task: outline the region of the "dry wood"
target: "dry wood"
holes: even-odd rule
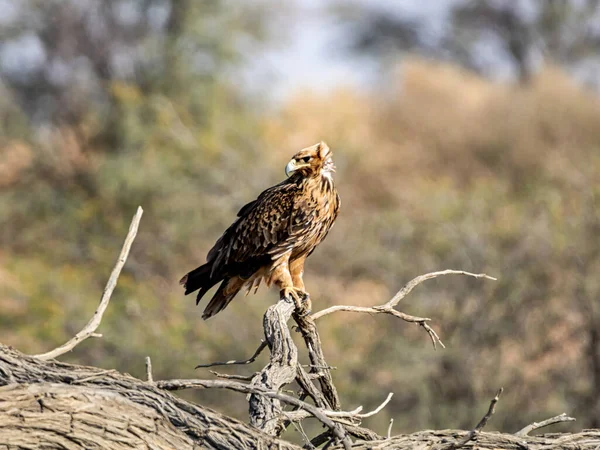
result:
[[[572,417],[566,415],[566,412],[559,415],[545,420],[541,422],[534,422],[515,433],[515,436],[525,436],[537,429],[552,425],[558,423],[563,422],[567,422],[576,421],[576,419]]]
[[[495,396],[491,401],[487,412],[478,423],[473,430],[472,430],[464,437],[459,441],[450,445],[449,448],[452,449],[457,449],[462,447],[470,441],[477,435],[481,432],[482,429],[486,426],[488,421],[495,412],[495,409],[498,401],[503,392],[503,388],[500,388],[497,392]]]
[[[249,375],[245,375],[227,374],[221,373],[214,371],[210,371],[210,373],[214,375],[218,378],[235,380],[246,381],[250,381],[258,374],[256,373]]]
[[[342,305],[336,305],[325,309],[311,315],[313,321],[331,313],[340,311],[366,313],[373,314],[389,314],[407,322],[419,324],[429,335],[435,350],[437,344],[445,348],[437,333],[426,323],[432,319],[427,318],[412,316],[394,309],[398,303],[403,299],[418,285],[427,280],[450,274],[457,274],[469,276],[477,278],[484,278],[492,280],[496,280],[496,278],[483,274],[476,274],[464,271],[456,270],[445,270],[421,275],[411,280],[401,289],[385,304],[371,307],[366,307]]]
[[[287,323],[290,318],[295,307],[294,303],[290,300],[282,298],[278,303],[268,308],[264,316],[263,323],[265,338],[270,350],[270,362],[253,378],[251,385],[265,388],[269,390],[278,392],[282,387],[293,382],[296,376],[298,361],[298,350],[291,337]],[[271,435],[276,436],[280,434],[283,420],[277,420],[280,414],[281,406],[278,399],[270,399],[262,395],[251,394],[249,398],[250,410],[250,421],[251,425]]]
[[[70,449],[109,448],[114,449],[151,448],[159,450],[176,448],[189,449],[299,449],[294,445],[274,438],[241,422],[177,397],[153,383],[149,383],[115,371],[62,363],[55,360],[47,361],[24,355],[9,347],[0,345],[0,387],[0,406],[7,409],[5,415],[0,408],[0,447],[14,442],[13,448],[46,449]],[[82,432],[74,441],[70,433],[71,428]],[[19,447],[20,442],[30,445]]]
[[[394,394],[390,393],[384,401],[375,409],[366,413],[361,413],[363,407],[361,406],[352,411],[338,411],[322,410],[321,412],[326,416],[330,418],[334,421],[337,421],[342,423],[346,423],[350,420],[360,422],[361,419],[367,418],[375,415],[381,411],[389,402]],[[283,413],[288,420],[296,421],[300,421],[311,416],[310,412],[303,410],[287,412]]]
[[[151,360],[150,356],[146,356],[145,360],[146,372],[146,378],[148,382],[153,383],[152,366]]]
[[[117,372],[51,361],[43,361],[20,353],[6,346],[0,346],[0,409],[0,444],[33,449],[51,448],[62,449],[112,448],[116,450],[138,448],[177,449],[300,449],[294,445],[269,436],[238,421],[176,397],[154,385]],[[509,434],[478,432],[476,446],[483,449],[532,450],[546,450],[551,448],[594,449],[600,445],[600,430],[589,430],[574,434],[551,434],[521,437]],[[455,430],[421,432],[373,441],[357,441],[352,445],[352,450],[381,449],[407,450],[416,448],[429,449],[440,449],[467,436],[468,432]],[[464,446],[471,449],[475,444],[471,441]]]
[[[344,429],[326,416],[323,411],[316,407],[291,396],[278,393],[260,386],[250,385],[231,381],[217,380],[181,379],[183,380],[171,380],[157,381],[156,384],[159,388],[171,391],[175,390],[190,389],[197,389],[218,388],[232,390],[238,392],[257,395],[273,399],[279,400],[303,409],[311,413],[311,415],[320,421],[330,429],[335,437],[343,443],[345,449],[351,449],[351,443]]]
[[[253,363],[260,354],[267,346],[267,342],[263,340],[253,355],[249,358],[245,360],[232,360],[221,362],[216,362],[205,364],[196,365],[195,369],[204,368],[208,368],[217,366],[232,365],[245,365]]]
[[[323,397],[327,403],[328,408],[334,410],[341,410],[341,403],[331,374],[331,370],[325,359],[319,334],[312,316],[303,316],[298,314],[294,314],[294,319],[298,326],[307,347],[311,366],[310,373],[320,373],[318,379]]]
[[[84,327],[81,331],[76,334],[72,339],[55,349],[45,353],[36,355],[36,357],[46,360],[55,358],[70,351],[81,342],[90,337],[101,337],[101,335],[94,333],[100,324],[104,313],[109,303],[122,269],[127,259],[132,244],[136,236],[139,225],[143,212],[142,208],[138,207],[137,211],[131,222],[129,230],[124,242],[121,252],[110,276],[105,288],[98,307],[91,319]]]
[[[600,430],[585,430],[578,433],[559,433],[520,437],[514,435],[494,432],[480,432],[477,436],[477,442],[470,441],[462,448],[469,449],[514,450],[554,450],[558,449],[571,450],[596,450],[600,444]],[[359,442],[354,443],[352,450],[442,450],[448,447],[448,444],[464,438],[469,432],[458,430],[426,430],[404,435],[398,435],[391,438],[377,441]],[[342,447],[337,445],[332,450],[338,450]]]
[[[194,440],[178,430],[155,409],[129,400],[125,396],[99,388],[47,383],[42,384],[13,384],[3,387],[0,394],[0,448],[36,448],[112,448],[116,450],[129,449],[133,447],[194,449]]]

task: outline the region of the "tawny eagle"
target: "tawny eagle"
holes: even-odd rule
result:
[[[198,290],[197,304],[210,288],[222,282],[201,316],[206,319],[223,310],[242,288],[257,289],[263,279],[268,286],[275,284],[280,290],[280,295],[292,299],[298,307],[310,310],[310,299],[306,293],[303,278],[305,260],[324,239],[334,223],[340,207],[340,200],[333,182],[334,165],[331,150],[323,141],[310,147],[304,148],[294,155],[285,168],[287,179],[261,193],[258,198],[242,207],[235,222],[225,231],[208,253],[206,263],[185,275],[180,282],[185,288],[185,295]],[[304,300],[309,305],[301,305]]]

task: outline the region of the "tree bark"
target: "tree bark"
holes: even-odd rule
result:
[[[548,450],[555,449],[588,450],[597,449],[600,444],[600,430],[584,430],[579,433],[557,433],[534,436],[518,437],[514,435],[494,432],[481,432],[472,440],[460,447],[466,449],[524,450]],[[400,435],[381,441],[360,442],[353,445],[352,450],[443,450],[450,450],[455,448],[454,443],[465,437],[470,432],[457,430],[427,430],[405,435]],[[338,450],[342,447],[336,446],[332,450]]]
[[[278,392],[283,387],[295,381],[298,363],[298,350],[290,335],[287,323],[295,307],[293,302],[282,299],[276,304],[268,308],[263,321],[265,336],[271,355],[269,364],[262,369],[253,379],[251,384],[269,389]],[[253,427],[258,428],[270,435],[279,436],[282,424],[280,420],[276,420],[281,413],[281,405],[278,400],[267,398],[261,395],[251,394],[249,400],[250,423]]]
[[[25,355],[9,347],[0,345],[0,429],[0,450],[25,449],[124,449],[247,449],[299,449],[300,447],[272,437],[245,424],[204,407],[183,400],[157,387],[154,383],[146,382],[116,371],[68,364],[53,360],[45,361]]]
[[[59,449],[63,450],[98,449],[124,450],[137,449],[191,449],[267,449],[300,450],[298,446],[272,437],[239,421],[198,405],[183,400],[158,387],[155,383],[143,381],[117,371],[67,364],[53,360],[45,361],[25,355],[9,347],[0,345],[0,450],[27,449]],[[585,430],[574,434],[547,434],[532,437],[490,432],[478,432],[463,448],[531,450],[558,448],[596,449],[600,444],[600,430]],[[468,431],[452,430],[428,431],[396,436],[389,439],[370,441],[356,440],[352,446],[352,450],[387,449],[404,450],[415,449],[450,450],[467,435]],[[330,448],[341,449],[341,444]]]

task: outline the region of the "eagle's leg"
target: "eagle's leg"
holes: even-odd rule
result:
[[[295,260],[290,263],[290,272],[292,280],[294,287],[302,292],[303,311],[302,316],[310,314],[312,307],[312,302],[309,294],[306,292],[304,282],[303,283],[304,264],[306,259],[306,255]]]
[[[280,288],[280,297],[292,299],[298,311],[303,311],[304,307],[302,304],[302,299],[305,295],[303,290],[294,286],[292,277],[289,268],[288,263],[284,262],[276,267],[271,276],[271,280]]]

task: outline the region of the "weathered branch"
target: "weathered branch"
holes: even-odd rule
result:
[[[389,393],[386,399],[375,409],[366,413],[361,413],[363,407],[361,406],[352,411],[342,411],[320,410],[324,415],[335,421],[343,421],[344,419],[357,420],[360,422],[360,419],[368,418],[377,414],[388,404],[394,393]],[[289,421],[299,421],[309,417],[312,415],[307,411],[289,411],[283,413]]]
[[[152,366],[151,360],[150,356],[146,356],[145,360],[146,372],[146,376],[147,380],[149,383],[153,383]]]
[[[253,355],[249,358],[245,360],[232,360],[221,362],[216,362],[205,364],[196,365],[195,369],[204,368],[208,368],[217,366],[232,365],[245,365],[253,363],[260,354],[267,346],[267,341],[263,340]]]
[[[100,337],[101,335],[94,333],[100,324],[104,313],[109,303],[122,269],[127,259],[132,244],[136,236],[141,218],[144,210],[139,206],[137,211],[131,222],[130,227],[117,262],[110,276],[103,293],[99,306],[90,320],[80,332],[67,342],[59,347],[46,353],[35,355],[35,357],[45,360],[52,359],[70,351],[81,342],[90,337]]]
[[[331,370],[325,359],[319,334],[314,319],[310,316],[303,316],[295,313],[293,317],[298,326],[307,347],[311,364],[311,368],[310,373],[320,373],[318,379],[324,399],[327,403],[328,409],[337,410],[341,410],[341,403],[331,374]]]
[[[256,450],[266,448],[273,450],[300,450],[297,446],[274,438],[239,421],[181,399],[151,383],[115,371],[68,364],[53,360],[47,361],[20,353],[9,347],[0,345],[0,429],[0,444],[12,444],[8,448],[49,449],[67,449],[109,448],[116,450],[130,450],[134,448],[150,448],[160,450],[224,449]]]
[[[476,274],[464,271],[454,270],[444,270],[430,273],[419,276],[411,280],[401,289],[385,304],[371,307],[352,306],[344,305],[336,305],[317,312],[311,315],[312,320],[316,320],[331,313],[340,311],[364,313],[375,314],[388,314],[410,323],[418,323],[429,335],[435,349],[438,342],[444,349],[445,347],[437,334],[427,323],[431,319],[427,318],[412,316],[396,310],[395,308],[399,302],[403,299],[417,286],[423,282],[443,275],[456,274],[466,275],[477,278],[486,278],[492,280],[496,280],[496,278],[483,274]]]
[[[585,430],[578,433],[553,433],[544,435],[519,437],[515,435],[495,432],[481,432],[477,434],[477,444],[469,443],[464,448],[482,450],[542,450],[563,449],[596,450],[600,444],[600,430]],[[457,430],[426,430],[404,435],[399,435],[386,439],[375,441],[355,442],[351,450],[408,450],[423,449],[440,450],[446,448],[448,442],[455,441],[464,436],[468,432]],[[339,450],[341,446],[335,446],[329,450]]]
[[[0,389],[0,442],[33,449],[52,448],[67,448],[81,450],[91,447],[96,442],[114,450],[129,450],[133,448],[177,449],[190,450],[194,448],[219,449],[227,448],[244,449],[299,450],[297,446],[271,437],[240,422],[174,396],[158,386],[114,371],[43,360],[24,355],[11,348],[0,345]],[[594,450],[600,445],[600,430],[587,430],[580,433],[525,436],[480,431],[477,435],[477,448],[486,449],[527,450],[546,450],[550,448],[577,448],[583,450]],[[467,432],[456,430],[426,431],[384,439],[371,431],[346,425],[347,432],[360,439],[352,445],[352,450],[383,449],[406,450],[417,448],[443,449],[448,443],[464,438]],[[328,441],[331,434],[321,436],[322,444]]]
[[[503,391],[503,388],[500,388],[497,392],[495,396],[490,403],[489,409],[479,422],[474,429],[469,432],[465,437],[455,444],[451,444],[450,449],[457,449],[463,446],[475,437],[486,425],[488,421],[495,412],[496,405]]]
[[[298,350],[290,335],[287,323],[295,307],[293,301],[283,298],[279,302],[267,309],[263,319],[265,338],[270,350],[270,362],[253,378],[251,385],[260,387],[277,392],[284,386],[293,382],[296,376],[298,361]],[[251,395],[249,399],[250,421],[251,425],[256,427],[271,435],[276,436],[281,433],[283,420],[275,420],[279,415],[281,408],[277,396],[270,400],[264,396]]]
[[[330,419],[318,408],[289,395],[281,394],[259,386],[240,383],[231,381],[217,380],[181,379],[183,380],[169,380],[157,381],[156,384],[159,388],[171,391],[186,389],[200,389],[215,388],[226,389],[242,393],[259,395],[265,397],[279,400],[307,411],[330,429],[336,438],[340,439],[344,444],[344,449],[350,449],[351,443],[345,431],[337,424]]]
[[[531,432],[537,429],[552,425],[557,423],[566,422],[576,421],[576,419],[572,417],[566,415],[566,412],[559,415],[545,420],[541,422],[534,422],[515,433],[515,436],[527,436]]]
[[[218,378],[245,381],[251,381],[256,375],[256,373],[249,375],[226,374],[214,371],[209,371]]]

